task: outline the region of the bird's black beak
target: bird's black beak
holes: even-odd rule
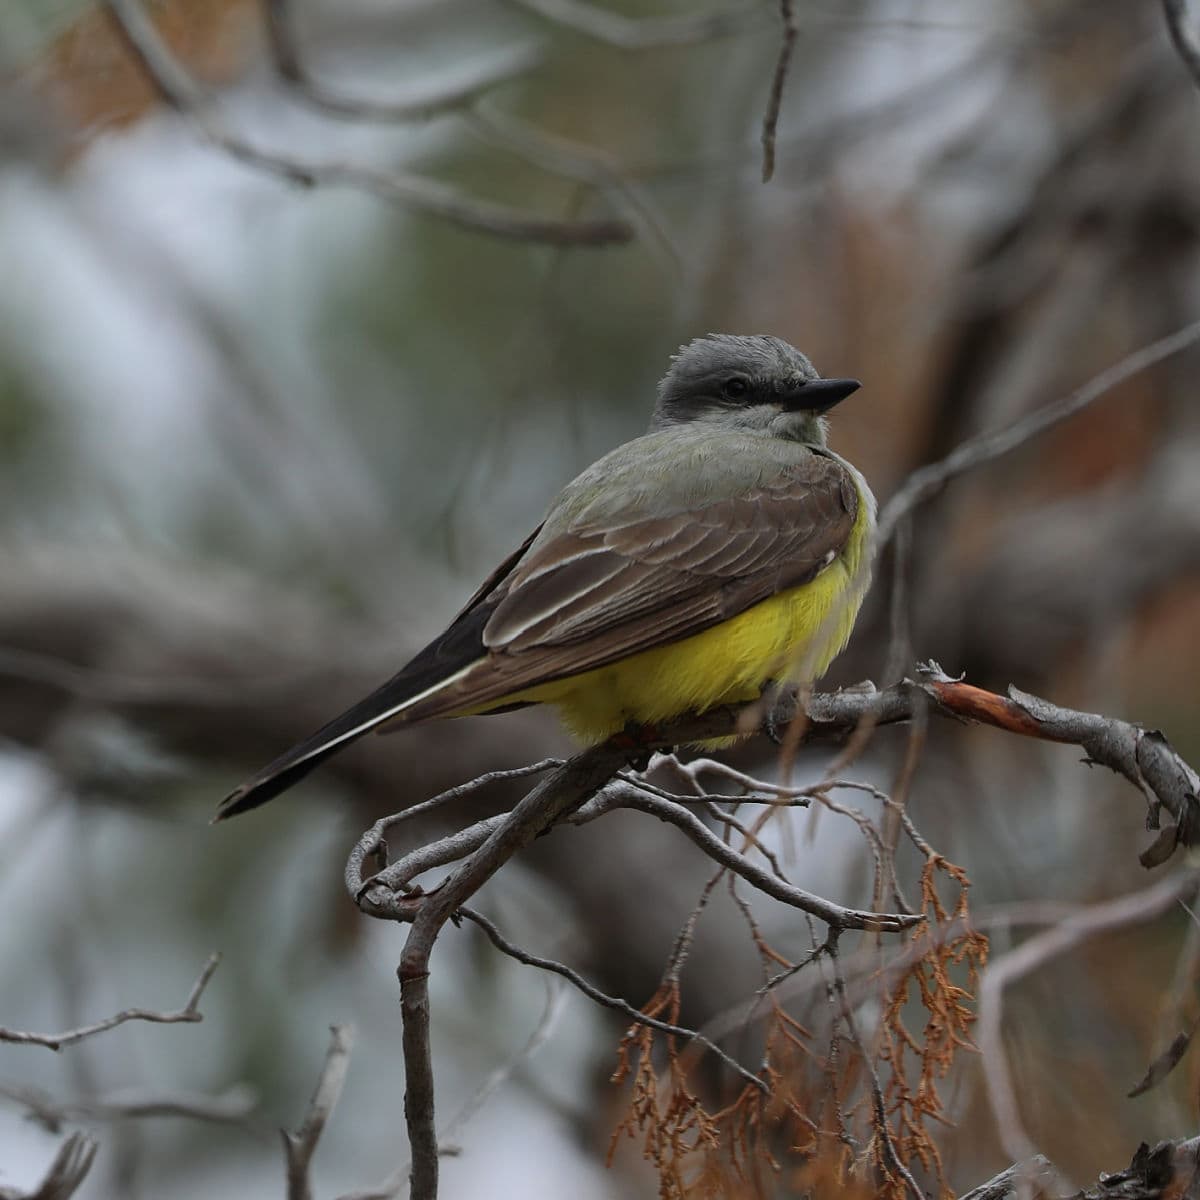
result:
[[[820,414],[826,412],[862,386],[859,381],[852,379],[814,379],[799,382],[788,390],[783,399],[783,407],[790,411],[810,411]]]

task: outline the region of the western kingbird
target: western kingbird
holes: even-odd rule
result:
[[[542,523],[486,580],[447,629],[380,688],[277,759],[223,800],[218,820],[254,808],[290,787],[337,750],[366,733],[434,718],[496,712],[534,703],[555,704],[568,727],[585,742],[596,742],[632,724],[653,724],[684,713],[757,698],[769,682],[809,682],[819,677],[846,643],[868,584],[876,501],[859,471],[826,447],[826,412],[861,385],[853,379],[822,379],[802,353],[776,337],[712,335],[682,346],[661,382],[650,431],[597,460],[561,492]]]

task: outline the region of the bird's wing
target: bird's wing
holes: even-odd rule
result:
[[[849,471],[836,458],[815,452],[771,477],[735,494],[669,513],[612,515],[601,522],[571,527],[533,546],[477,608],[465,615],[476,643],[465,655],[457,622],[420,657],[433,651],[446,666],[446,685],[403,707],[397,715],[403,722],[484,707],[518,691],[611,663],[647,649],[696,634],[783,590],[812,579],[846,544],[858,513],[859,496]]]
[[[223,801],[218,818],[253,808],[291,786],[332,753],[371,729],[503,705],[505,697],[524,689],[600,667],[644,650],[696,634],[783,590],[810,580],[847,544],[858,510],[858,491],[847,469],[835,458],[816,452],[724,497],[659,511],[653,498],[565,528],[542,539],[535,534],[493,574],[449,627],[383,686],[265,768]]]

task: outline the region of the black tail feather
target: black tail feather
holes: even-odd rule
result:
[[[294,756],[289,753],[231,792],[220,804],[212,820],[215,823],[251,810],[278,796],[298,782],[324,761],[355,739],[331,743],[297,761],[287,761]]]
[[[403,720],[395,710],[413,698],[433,689],[483,654],[482,630],[494,604],[479,604],[462,616],[388,682],[279,757],[229,794],[220,804],[214,822],[246,812],[278,796],[335,753],[387,721]],[[418,719],[441,712],[426,712],[427,703]]]
[[[325,760],[371,731],[391,716],[395,708],[413,693],[410,673],[406,670],[323,726],[308,738],[289,749],[228,795],[221,803],[213,820],[220,821],[250,810],[274,798],[301,780]]]

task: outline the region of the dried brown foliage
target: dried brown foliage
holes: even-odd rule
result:
[[[989,948],[985,936],[971,928],[967,901],[970,882],[964,871],[931,850],[920,873],[921,904],[927,919],[885,963],[878,945],[862,951],[869,963],[848,986],[836,938],[818,947],[804,964],[794,964],[769,946],[746,910],[763,965],[784,968],[761,987],[753,1019],[762,1032],[761,1088],[747,1082],[723,1098],[696,1076],[696,1055],[674,1037],[642,1025],[631,1026],[621,1040],[613,1082],[631,1084],[628,1109],[612,1138],[610,1157],[622,1136],[640,1141],[643,1154],[657,1168],[661,1200],[787,1195],[901,1198],[912,1190],[905,1171],[920,1171],[947,1198],[950,1194],[932,1127],[949,1123],[941,1091],[962,1049],[972,1049],[973,994]],[[820,972],[814,1006],[824,1003],[824,1037],[786,1008],[778,984],[802,971]],[[661,986],[642,1011],[676,1025],[680,1018],[679,947],[690,938],[695,912]],[[868,1031],[860,1030],[866,1006],[878,1015]],[[955,892],[948,904],[939,893],[939,883]]]

